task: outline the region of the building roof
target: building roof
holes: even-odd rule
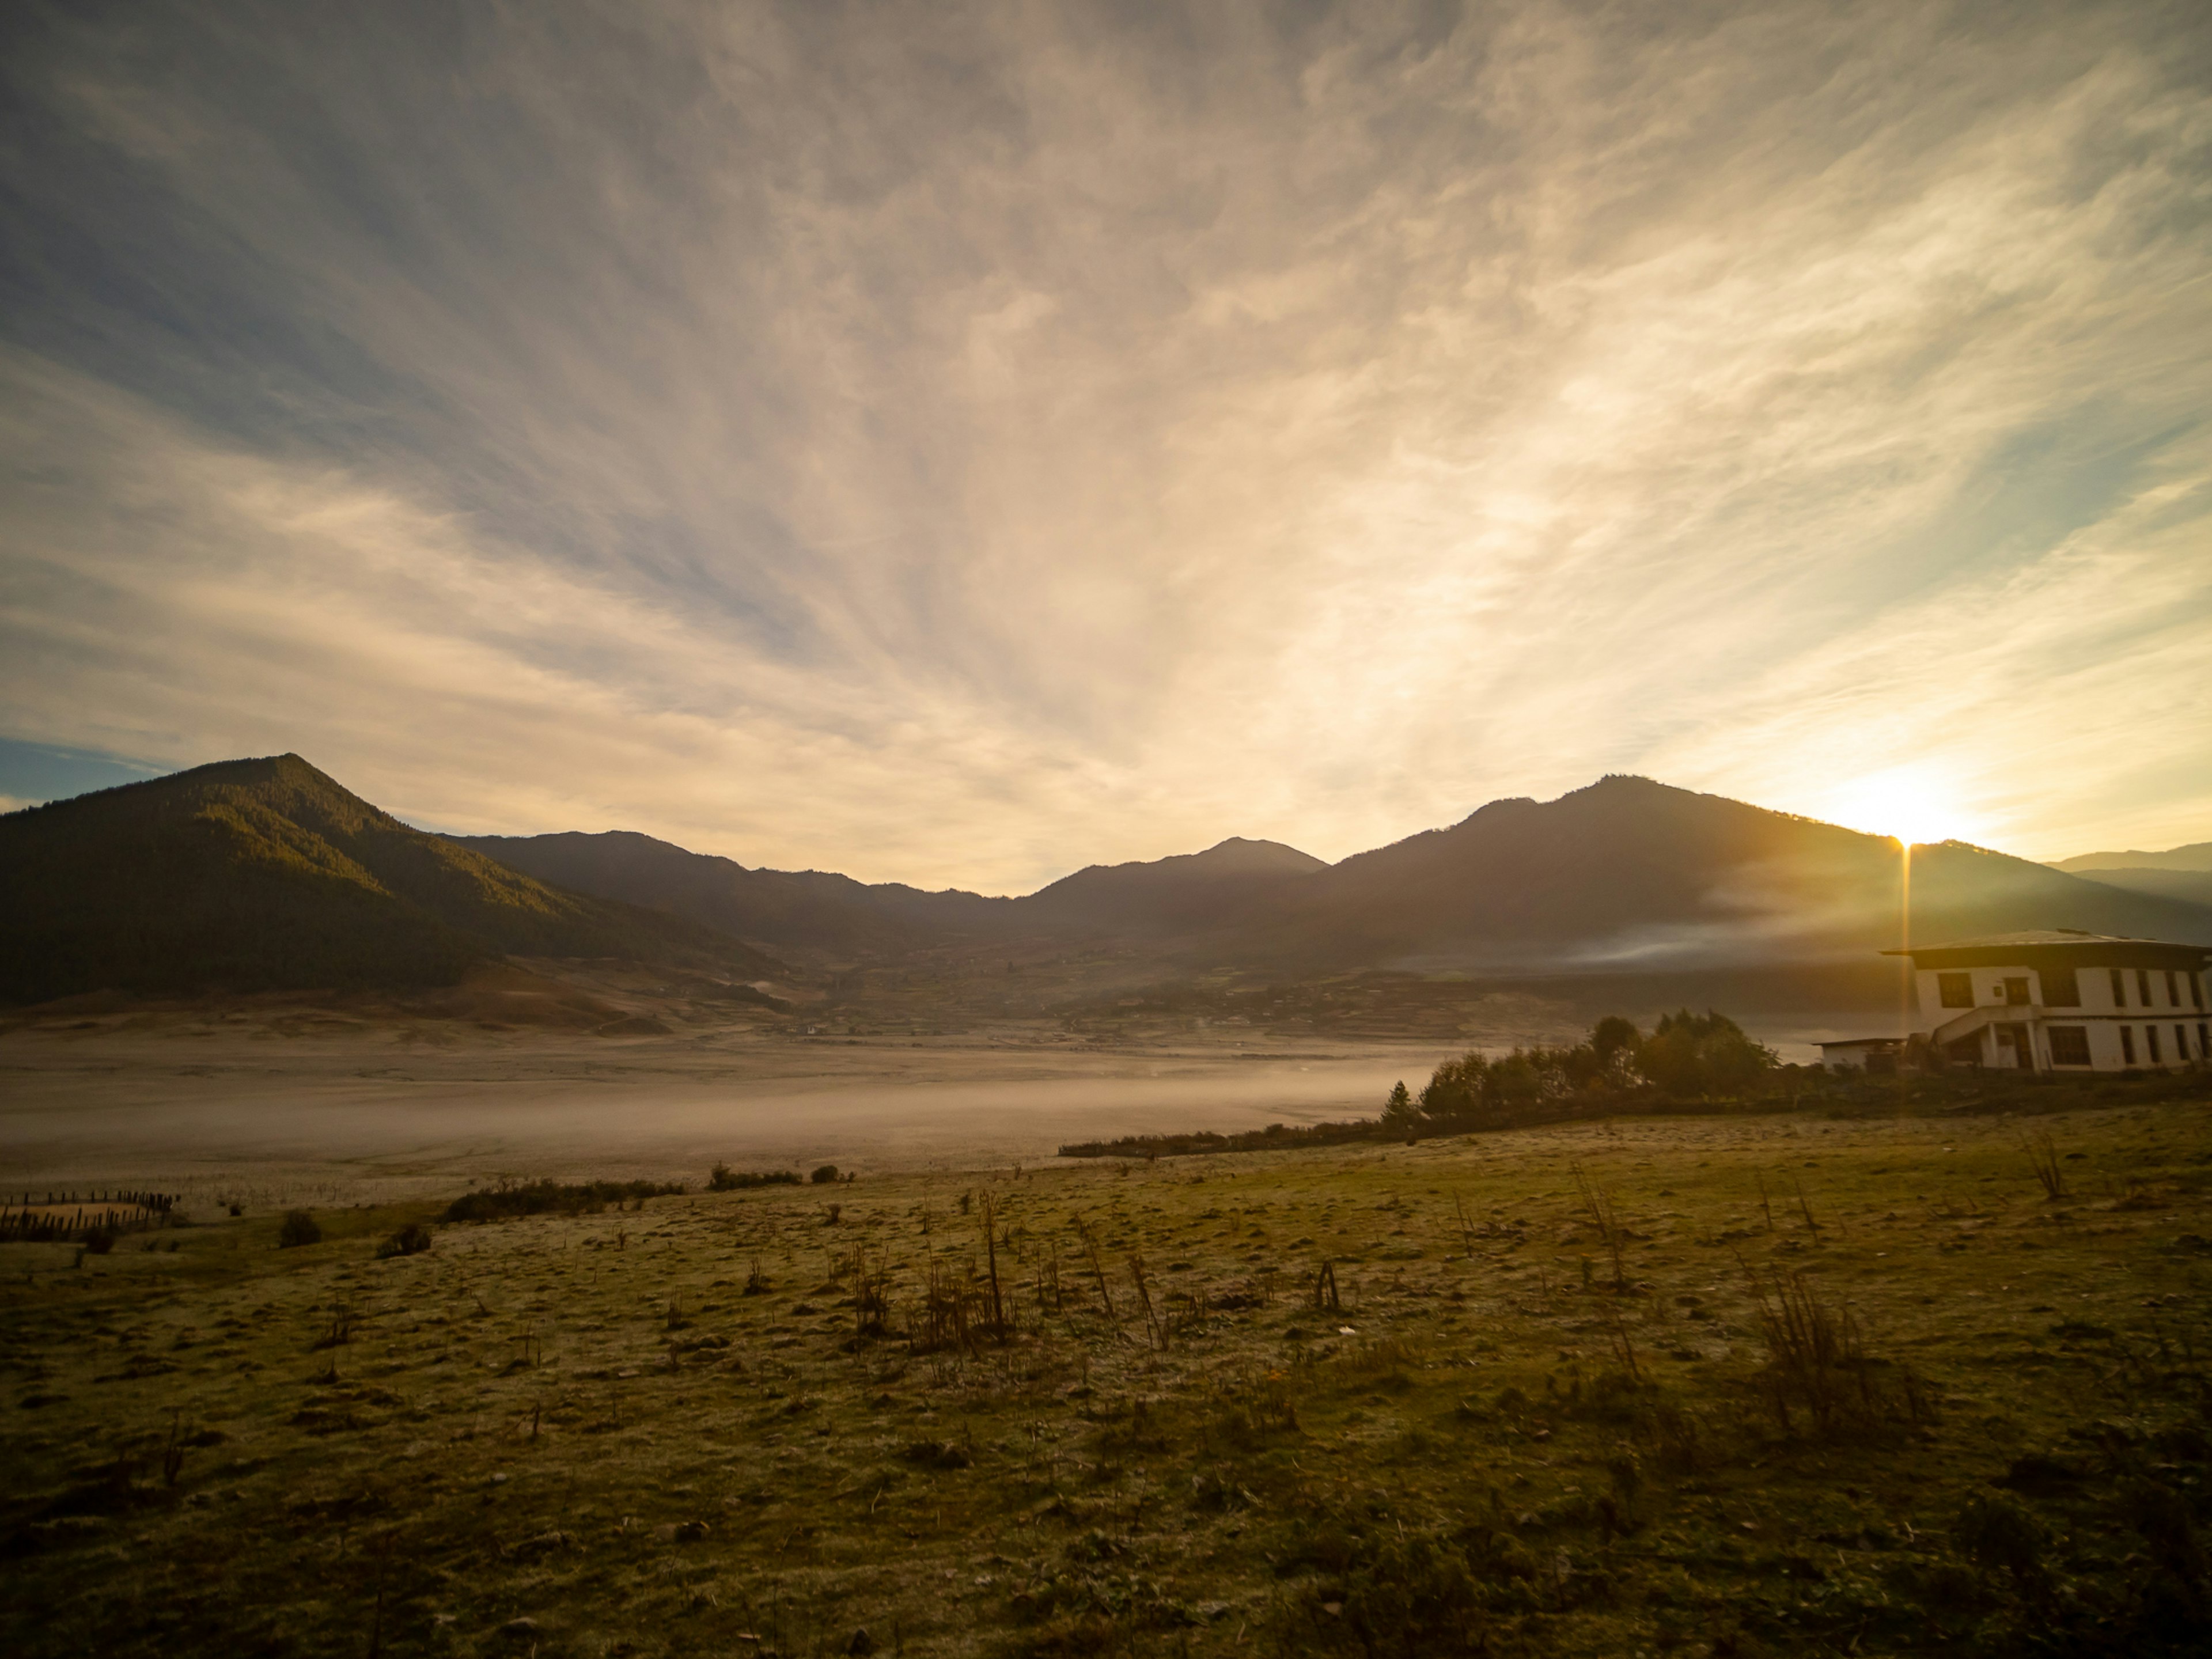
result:
[[[2051,951],[2081,952],[2112,959],[2119,965],[2135,965],[2140,957],[2166,952],[2193,954],[2200,958],[2210,954],[2205,946],[2138,937],[2103,935],[2075,929],[2060,928],[2024,931],[1913,945],[1907,949],[1889,949],[1880,953],[1887,956],[1930,957],[1956,953],[1975,953],[1985,966],[2007,952],[2047,957]]]
[[[1915,946],[1909,950],[1886,950],[1881,953],[1893,956],[1911,954],[1924,950],[1980,949],[2008,946],[2042,946],[2119,943],[2136,944],[2162,944],[2167,941],[2095,934],[2081,930],[2063,928],[2025,931],[1943,941]]]
[[[1890,1036],[1887,1037],[1867,1037],[1821,1041],[1816,1045],[1824,1049],[1837,1048],[1875,1048],[1899,1046],[1905,1040],[1901,1037]]]

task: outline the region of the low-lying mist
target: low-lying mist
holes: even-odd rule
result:
[[[827,1161],[862,1173],[1047,1159],[1066,1141],[1205,1127],[1226,1130],[1373,1114],[1400,1076],[1419,1084],[1437,1055],[1375,1048],[1279,1059],[1070,1055],[1046,1060],[991,1051],[890,1053],[872,1074],[850,1051],[830,1051],[842,1069],[811,1075],[718,1075],[715,1065],[641,1048],[604,1060],[556,1058],[496,1068],[465,1055],[418,1056],[404,1065],[344,1067],[335,1056],[298,1056],[283,1071],[217,1066],[158,1073],[87,1068],[47,1073],[12,1090],[0,1112],[0,1185],[145,1181],[191,1195],[241,1185],[343,1202],[447,1191],[506,1176],[601,1175],[699,1180],[717,1158],[745,1166],[808,1166]]]

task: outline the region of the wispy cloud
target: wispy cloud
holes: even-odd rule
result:
[[[407,21],[398,12],[143,7],[125,25],[52,11],[6,54],[21,136],[0,160],[12,198],[0,520],[0,690],[15,738],[184,761],[295,748],[395,810],[466,829],[636,827],[747,860],[1000,890],[1243,832],[1339,856],[1511,793],[1551,793],[1623,769],[1817,813],[1851,777],[1911,762],[1942,781],[1991,841],[2034,854],[2198,838],[2212,810],[2212,458],[2205,449],[2210,31],[2184,11],[1765,6],[1662,21],[1564,5],[1279,9],[568,6]]]

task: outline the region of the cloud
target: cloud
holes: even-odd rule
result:
[[[406,22],[397,14],[145,8],[130,27],[60,13],[8,64],[27,137],[0,166],[20,207],[0,386],[10,469],[0,511],[0,695],[17,738],[185,762],[294,748],[392,808],[458,829],[636,828],[754,862],[1018,891],[1076,866],[1263,835],[1334,858],[1513,793],[1547,794],[1623,769],[1815,813],[1853,775],[1926,766],[1999,844],[2039,854],[2197,838],[2212,799],[2204,437],[2208,31],[2183,15],[2063,6],[1997,22],[1966,8],[1773,6],[1646,19],[1540,3],[1469,13],[1423,6],[1157,10],[567,5]]]

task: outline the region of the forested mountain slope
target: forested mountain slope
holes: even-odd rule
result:
[[[453,842],[413,829],[349,792],[296,755],[224,763],[0,816],[0,905],[9,920],[0,957],[0,997],[21,1003],[94,989],[173,992],[319,988],[402,988],[454,983],[472,962],[507,955],[629,957],[746,978],[775,973],[775,961],[712,929],[673,916],[555,888]]]

